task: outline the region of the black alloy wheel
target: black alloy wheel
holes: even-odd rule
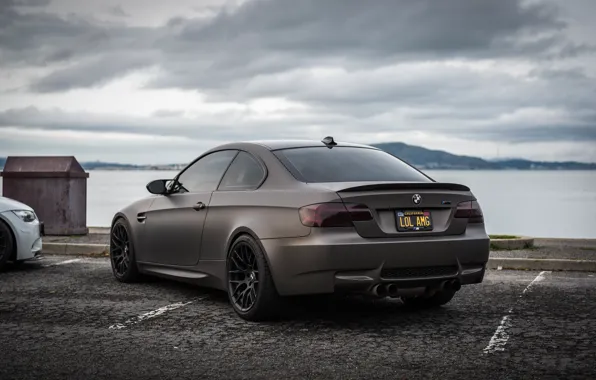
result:
[[[110,258],[114,275],[120,282],[132,282],[138,279],[138,272],[134,255],[134,250],[132,242],[130,238],[127,226],[124,220],[120,219],[114,223],[111,231],[110,244]]]
[[[259,288],[259,266],[255,255],[250,245],[245,242],[241,242],[235,245],[233,251],[230,253],[228,275],[229,289],[232,301],[235,307],[242,312],[246,312],[252,308],[256,302]]]
[[[243,319],[251,321],[261,321],[271,319],[278,316],[284,301],[277,292],[262,248],[251,235],[242,235],[236,239],[228,252],[227,263],[228,278],[227,285],[229,300],[237,314]]]

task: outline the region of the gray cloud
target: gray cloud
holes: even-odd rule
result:
[[[298,67],[333,64],[351,68],[372,67],[411,60],[458,58],[489,58],[549,56],[578,54],[588,48],[568,41],[564,36],[565,22],[559,19],[555,8],[546,4],[523,5],[517,0],[490,1],[448,0],[438,2],[432,1],[382,0],[371,2],[352,0],[303,1],[279,0],[248,2],[233,13],[223,12],[208,22],[201,20],[177,20],[176,29],[164,36],[160,45],[171,60],[163,63],[164,75],[153,82],[156,87],[204,88],[209,87],[219,88],[233,81],[246,81],[256,75],[281,72]],[[532,35],[532,39],[523,38]]]
[[[584,72],[586,71],[581,68],[576,68],[566,69],[550,69],[548,68],[534,69],[530,71],[529,75],[541,79],[562,79],[589,81],[592,79]]]
[[[257,136],[266,136],[270,138],[303,138],[327,132],[338,135],[357,134],[363,131],[386,132],[408,132],[417,130],[417,117],[412,117],[411,121],[413,125],[405,125],[401,122],[382,118],[370,117],[355,118],[324,110],[311,110],[307,113],[289,113],[281,126],[277,120],[256,120],[249,118],[246,112],[216,114],[210,117],[184,118],[180,112],[165,110],[156,111],[152,118],[121,115],[111,115],[82,112],[65,112],[59,109],[49,110],[41,110],[35,107],[28,107],[0,112],[0,129],[15,126],[31,130],[62,131],[66,130],[103,133],[107,132],[163,136],[183,137],[193,139],[201,139],[207,137],[213,141],[253,140]],[[513,143],[565,141],[596,141],[596,111],[587,111],[575,118],[557,123],[546,123],[541,119],[521,121],[513,123],[483,117],[481,121],[474,122],[474,110],[469,113],[452,113],[448,112],[424,114],[425,131],[448,135],[455,138],[489,140]],[[477,114],[486,115],[485,110]],[[427,123],[434,119],[437,123]]]
[[[91,45],[95,45],[102,37],[101,30],[82,20],[65,20],[53,15],[45,13],[21,13],[11,8],[5,8],[0,11],[0,53],[0,62],[3,66],[11,64],[21,64],[44,65],[50,62],[68,59],[77,52]]]
[[[457,127],[481,125],[491,128],[503,124],[499,119],[506,115],[527,110],[557,110],[570,118],[559,126],[560,133],[555,134],[558,138],[573,133],[565,126],[595,122],[585,116],[593,110],[596,87],[594,79],[588,77],[580,70],[533,70],[528,80],[510,74],[478,71],[465,67],[449,67],[434,61],[434,64],[410,64],[405,67],[392,67],[388,69],[327,73],[323,76],[304,70],[281,76],[257,78],[246,86],[232,86],[229,91],[244,100],[261,97],[283,97],[308,104],[315,108],[352,117],[358,121],[394,113],[395,117],[402,116],[395,109],[405,114],[407,118],[405,122],[431,129],[436,124],[442,125],[445,132]],[[512,121],[519,128],[531,127],[545,123],[543,119],[517,118]],[[386,131],[396,127],[389,115],[386,119]],[[504,135],[514,136],[516,132],[502,131]]]
[[[51,0],[3,0],[0,4],[0,10],[3,8],[16,7],[14,6],[29,7],[38,7],[45,6],[49,4],[50,4]]]
[[[470,139],[479,138],[483,140],[508,142],[506,143],[515,144],[533,142],[596,142],[596,127],[593,125],[571,125],[563,126],[541,125],[537,124],[531,128],[509,127],[495,129],[491,128],[485,128],[474,130],[467,129],[463,132],[467,134]]]
[[[57,93],[74,89],[98,87],[143,67],[156,66],[160,72],[147,84],[151,89],[176,88],[200,91],[208,101],[247,103],[257,98],[276,97],[304,104],[304,110],[287,112],[282,120],[254,120],[244,111],[197,119],[186,118],[184,110],[155,110],[150,118],[43,110],[33,107],[0,111],[0,128],[16,127],[31,129],[137,133],[220,140],[249,139],[257,136],[280,137],[305,137],[309,131],[338,131],[357,134],[418,130],[467,139],[483,139],[509,142],[546,141],[595,141],[596,120],[593,111],[596,94],[596,75],[589,63],[594,57],[594,45],[571,39],[569,30],[574,21],[553,2],[528,2],[520,0],[375,0],[251,0],[236,8],[223,8],[210,17],[176,17],[157,27],[127,27],[127,16],[117,24],[79,16],[58,16],[41,7],[49,2],[42,0],[0,0],[0,66],[5,67],[43,67],[51,72],[30,82],[29,92]],[[492,62],[498,70],[475,69],[465,65]],[[122,15],[122,7],[114,7],[111,15]],[[444,65],[447,60],[460,64]]]
[[[2,5],[0,9],[0,64],[4,67],[19,67],[25,65],[46,67],[51,64],[59,62],[69,62],[76,66],[80,59],[91,56],[100,56],[106,54],[118,52],[129,57],[128,60],[134,60],[136,56],[146,54],[144,47],[150,46],[155,39],[152,33],[151,29],[128,27],[118,24],[112,24],[82,17],[75,14],[63,17],[43,10],[34,12],[22,12],[13,6]],[[88,82],[78,84],[74,78],[71,87],[84,87]],[[41,6],[41,0],[37,0]]]
[[[124,11],[124,9],[120,6],[109,7],[108,13],[114,16],[119,17],[130,17],[131,15]]]
[[[37,92],[59,92],[82,87],[91,87],[100,85],[134,70],[152,65],[153,61],[150,56],[139,54],[132,56],[121,56],[118,54],[106,54],[102,56],[98,56],[85,60],[67,68],[58,70],[32,83],[30,89]]]
[[[185,111],[177,110],[173,110],[159,109],[161,110],[157,110],[152,113],[152,116],[156,117],[165,118],[178,117],[183,116],[184,112]]]
[[[268,121],[248,119],[245,111],[235,113],[228,111],[215,114],[209,117],[186,118],[174,117],[163,117],[163,110],[158,117],[143,117],[111,114],[101,114],[89,112],[66,112],[60,109],[44,110],[34,107],[28,107],[0,111],[0,129],[17,127],[28,130],[64,131],[128,133],[149,135],[164,136],[186,137],[194,139],[208,139],[217,141],[250,140],[258,136],[284,136],[288,138],[304,136],[313,125],[339,125],[349,130],[350,126],[344,123],[349,120],[334,114],[312,113],[291,115],[284,122],[284,128],[279,128],[279,122],[275,120]]]
[[[257,75],[288,71],[297,67],[331,64],[352,68],[375,67],[402,61],[420,59],[530,57],[538,55],[560,55],[571,56],[583,53],[591,48],[567,40],[563,32],[567,24],[558,17],[557,8],[547,4],[522,5],[520,0],[479,1],[473,0],[412,1],[406,0],[378,0],[370,3],[357,0],[275,0],[254,0],[245,3],[235,10],[223,9],[213,18],[186,19],[177,18],[160,28],[127,28],[74,17],[63,18],[45,13],[20,13],[13,9],[6,10],[0,22],[4,25],[0,46],[4,51],[4,60],[42,64],[116,50],[121,56],[133,61],[138,54],[146,56],[148,51],[157,52],[152,63],[161,66],[163,74],[151,84],[156,87],[198,88],[224,89],[230,83],[247,81]],[[78,76],[74,75],[72,87],[85,87],[100,81],[104,76],[96,80],[77,81]]]

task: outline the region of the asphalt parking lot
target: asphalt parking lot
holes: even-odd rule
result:
[[[488,271],[484,284],[463,288],[451,303],[439,310],[412,311],[396,300],[371,301],[353,297],[347,299],[307,298],[293,301],[282,321],[251,324],[238,318],[227,303],[225,294],[167,280],[154,280],[140,284],[124,285],[113,280],[108,259],[48,256],[41,260],[10,269],[0,275],[0,379],[53,379],[76,378],[146,379],[183,378],[260,379],[317,378],[325,379],[376,378],[401,379],[427,378],[444,379],[465,376],[469,378],[596,378],[596,274],[566,272]]]

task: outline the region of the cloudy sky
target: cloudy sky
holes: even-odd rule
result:
[[[187,162],[211,146],[228,141],[281,138],[319,139],[330,134],[339,140],[366,143],[401,141],[434,149],[489,158],[502,157],[596,162],[596,2],[592,0],[231,0],[0,0],[0,156],[27,154],[53,154],[76,155],[81,161],[96,160],[141,163]]]

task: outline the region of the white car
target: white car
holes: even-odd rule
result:
[[[0,270],[2,270],[8,261],[19,262],[33,258],[41,253],[42,247],[43,223],[38,220],[37,216],[32,208],[24,204],[9,198],[0,196]]]

